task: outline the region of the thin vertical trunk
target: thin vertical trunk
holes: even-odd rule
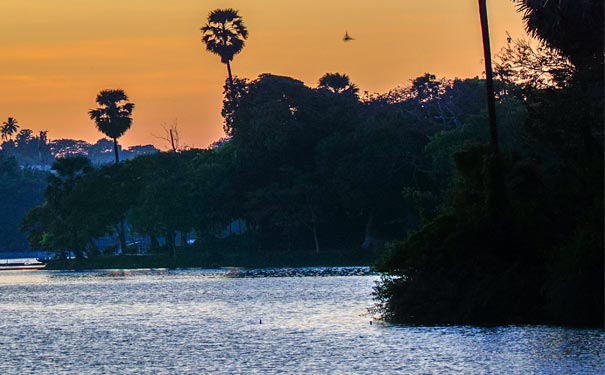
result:
[[[127,252],[126,245],[125,221],[125,218],[122,216],[119,223],[118,233],[120,244],[122,254],[125,254]],[[115,163],[118,164],[119,162],[119,158],[117,138],[113,138],[114,145]]]
[[[491,53],[488,22],[486,0],[478,0],[481,24],[483,45],[485,66],[488,110],[490,131],[490,144],[493,153],[498,154],[499,150],[498,141],[498,137],[496,120],[495,101],[494,93],[493,76],[491,57]]]
[[[486,0],[478,0],[481,25],[484,55],[486,78],[486,89],[489,119],[491,157],[484,161],[484,168],[487,180],[486,205],[492,219],[497,222],[503,218],[503,213],[507,206],[506,190],[504,177],[499,153],[498,136],[496,119],[495,100],[491,54]]]
[[[173,130],[171,129],[169,129],[170,139],[173,152],[176,152],[177,150],[175,144],[173,133]]]
[[[229,60],[226,62],[228,73],[228,77],[230,86],[233,86],[233,80],[232,73]]]
[[[119,163],[119,159],[118,148],[117,138],[113,138],[114,144],[114,145],[115,163],[117,164]]]

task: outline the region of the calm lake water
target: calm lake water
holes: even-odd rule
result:
[[[371,325],[367,310],[372,304],[371,290],[378,277],[361,270],[345,269],[306,269],[238,273],[226,270],[54,272],[44,271],[23,272],[11,271],[0,272],[0,374],[367,374],[605,374],[605,333],[601,330],[581,330],[546,327],[400,327],[375,322]]]

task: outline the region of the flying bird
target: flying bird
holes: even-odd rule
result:
[[[356,40],[350,36],[346,30],[344,37],[343,36],[343,41],[346,42],[353,40]]]

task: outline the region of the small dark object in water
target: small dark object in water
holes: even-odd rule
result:
[[[259,324],[262,324],[262,319],[259,319]]]
[[[370,322],[370,326],[371,325],[374,323],[370,320],[369,324]]]

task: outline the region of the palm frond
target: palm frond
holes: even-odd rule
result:
[[[227,63],[233,59],[234,55],[239,54],[245,45],[244,40],[248,38],[248,31],[238,11],[232,8],[216,9],[210,12],[207,20],[207,24],[200,29],[202,33],[202,41],[206,46],[206,50],[212,53],[220,56],[223,63]]]
[[[89,110],[88,114],[91,120],[94,120],[97,129],[110,138],[115,139],[120,137],[131,127],[132,121],[131,115],[135,105],[126,101],[129,99],[123,90],[118,89],[112,90],[102,90],[97,96],[96,102],[101,106],[98,108]]]

